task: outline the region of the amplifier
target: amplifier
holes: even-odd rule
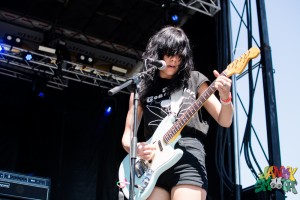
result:
[[[20,199],[43,200],[49,200],[50,190],[50,184],[51,182],[49,178],[45,178],[25,175],[24,174],[8,172],[6,171],[0,171],[0,197],[10,197],[13,199]]]

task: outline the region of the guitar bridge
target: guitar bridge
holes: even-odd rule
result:
[[[147,170],[144,178],[141,185],[142,189],[141,188],[142,193],[148,185],[152,176],[153,172],[154,171],[150,169],[148,170]]]

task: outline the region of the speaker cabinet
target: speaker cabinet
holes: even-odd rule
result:
[[[51,182],[49,178],[45,178],[32,176],[28,176],[23,174],[0,171],[0,200],[13,199],[20,199],[43,200],[49,200],[50,190],[50,184]]]

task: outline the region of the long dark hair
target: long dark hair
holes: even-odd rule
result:
[[[146,49],[142,56],[142,60],[149,58],[159,60],[163,60],[164,55],[171,56],[178,55],[181,59],[181,64],[177,73],[170,81],[169,88],[170,93],[171,93],[178,89],[187,84],[187,80],[188,80],[190,76],[190,72],[194,69],[193,57],[192,52],[190,45],[189,39],[185,33],[181,28],[172,26],[166,26],[160,30],[154,35],[149,39]],[[141,82],[140,100],[143,104],[148,93],[149,94],[159,83],[157,81],[159,77],[159,70],[158,69],[151,71],[151,73],[143,78]],[[142,71],[147,70],[145,65]],[[151,85],[151,87],[148,86]]]

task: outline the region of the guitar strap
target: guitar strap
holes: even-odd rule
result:
[[[181,103],[182,105],[183,95],[183,89],[181,88],[179,89],[173,93],[171,95],[171,111],[174,116],[177,116],[180,108]]]

